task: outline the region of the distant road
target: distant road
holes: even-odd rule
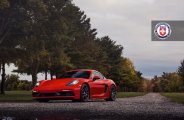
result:
[[[143,96],[128,98],[120,98],[116,100],[118,101],[112,102],[108,102],[100,100],[96,101],[85,102],[85,103],[66,101],[52,101],[48,103],[39,103],[35,102],[31,103],[0,103],[0,120],[4,117],[9,117],[13,119],[14,120],[15,119],[34,120],[86,120],[90,119],[103,120],[107,119],[112,120],[131,120],[129,119],[138,120],[178,120],[182,119],[184,120],[184,105],[171,102],[166,98],[157,93],[150,93]]]

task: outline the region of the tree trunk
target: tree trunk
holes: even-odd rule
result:
[[[2,75],[1,88],[1,94],[5,94],[4,90],[5,78],[6,80],[5,75],[6,77],[5,70],[5,62],[6,61],[2,60]]]
[[[45,80],[47,80],[47,70],[45,70]]]
[[[37,73],[35,72],[33,73],[32,74],[32,87],[34,87],[36,85],[37,81]]]
[[[38,60],[36,60],[33,62],[32,69],[32,87],[34,87],[36,85],[37,81],[37,76],[38,72],[39,64]]]

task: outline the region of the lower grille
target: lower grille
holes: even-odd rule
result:
[[[65,91],[67,92],[61,92],[47,93],[32,93],[32,96],[35,97],[45,97],[58,96],[74,96],[74,92],[70,91]]]

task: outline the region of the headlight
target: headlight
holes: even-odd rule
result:
[[[37,86],[37,88],[40,84],[40,82],[37,82],[35,86]]]
[[[78,80],[73,80],[73,81],[68,83],[67,85],[66,83],[66,86],[70,86],[75,85],[80,81]]]

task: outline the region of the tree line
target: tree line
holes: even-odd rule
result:
[[[144,83],[144,89],[145,87],[144,91],[151,92],[149,91],[154,92],[183,92],[184,90],[184,59],[181,63],[181,65],[179,66],[177,71],[175,72],[170,73],[162,72],[164,73],[160,76],[154,76],[154,77],[151,81],[145,80]]]
[[[13,63],[18,69],[13,72],[24,73],[32,76],[32,87],[37,83],[37,73],[45,73],[45,79],[47,79],[48,72],[52,78],[54,75],[58,76],[61,72],[72,69],[95,69],[103,73],[107,77],[113,79],[117,83],[119,90],[130,91],[139,91],[143,90],[141,72],[136,71],[130,59],[123,57],[123,45],[117,45],[116,42],[107,36],[101,37],[102,38],[97,37],[97,30],[91,27],[90,20],[84,12],[70,0],[1,0],[0,3],[0,66],[2,75],[1,84],[1,93],[4,94],[5,83],[6,79],[5,68],[5,64]]]

